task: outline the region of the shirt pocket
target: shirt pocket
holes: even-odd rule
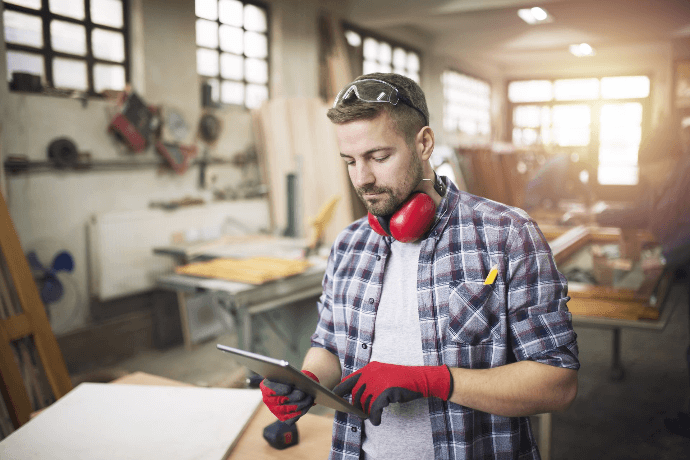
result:
[[[493,285],[488,285],[478,282],[463,282],[451,287],[449,298],[449,312],[448,337],[451,341],[471,345],[476,345],[501,339],[501,327],[500,302]]]

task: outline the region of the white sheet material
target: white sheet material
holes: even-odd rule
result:
[[[0,443],[0,459],[39,459],[70,460],[103,459],[222,460],[262,401],[260,390],[83,383],[73,390]]]

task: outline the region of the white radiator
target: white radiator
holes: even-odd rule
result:
[[[210,240],[225,234],[241,234],[246,231],[257,232],[270,226],[268,204],[266,200],[240,200],[182,208],[172,211],[152,209],[124,212],[115,212],[91,216],[89,225],[90,292],[102,301],[147,290],[153,288],[158,277],[172,271],[175,263],[171,257],[153,254],[153,248],[172,245],[174,235],[184,235],[188,241]]]

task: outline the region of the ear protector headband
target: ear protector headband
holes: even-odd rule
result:
[[[423,236],[430,228],[433,223],[436,210],[435,204],[430,196],[422,192],[413,192],[391,216],[375,216],[368,212],[368,222],[372,229],[377,233],[383,236],[391,236],[398,241],[405,243],[417,240]],[[434,187],[439,195],[444,196],[446,192],[446,185],[435,175]],[[421,179],[430,181],[432,179]]]

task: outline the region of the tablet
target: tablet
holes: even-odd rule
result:
[[[292,366],[286,360],[279,360],[239,349],[217,344],[219,350],[232,354],[235,360],[263,377],[274,381],[293,385],[311,395],[315,397],[315,403],[343,412],[352,414],[362,419],[369,418],[365,413],[331,391]]]

